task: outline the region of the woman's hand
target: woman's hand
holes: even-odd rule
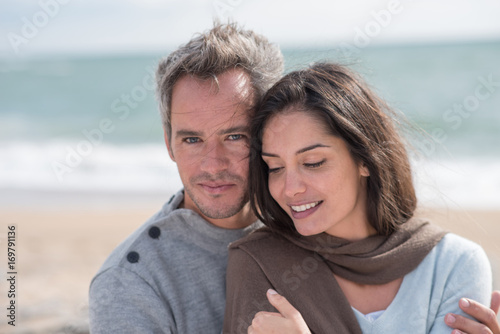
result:
[[[446,314],[445,321],[449,327],[454,328],[451,334],[458,334],[462,333],[473,334],[478,333],[485,334],[489,333],[496,334],[500,334],[500,326],[496,315],[497,315],[500,308],[500,291],[494,291],[492,295],[490,308],[469,299],[462,298],[459,303],[460,308],[466,313],[476,319],[476,321],[454,314]]]
[[[277,309],[279,313],[271,312],[258,312],[254,317],[251,325],[248,329],[248,334],[277,334],[281,333],[286,334],[309,334],[311,333],[307,325],[299,312],[288,302],[286,298],[278,294],[275,290],[269,289],[267,292],[267,297],[270,303]]]

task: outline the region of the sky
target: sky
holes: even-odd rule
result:
[[[0,57],[22,57],[40,54],[125,53],[136,53],[169,50],[188,40],[196,33],[208,29],[216,16],[222,20],[232,19],[249,28],[265,35],[272,41],[283,47],[322,47],[335,43],[370,45],[393,43],[434,43],[481,40],[500,40],[500,0],[361,0],[357,1],[303,0],[272,1],[268,0],[195,0],[191,1],[169,0],[0,0]]]

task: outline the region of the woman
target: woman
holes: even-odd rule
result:
[[[267,228],[233,244],[230,249],[227,279],[227,298],[224,333],[245,333],[257,311],[274,311],[264,295],[268,289],[275,289],[296,307],[313,333],[442,333],[450,332],[443,319],[446,313],[456,310],[459,298],[465,296],[486,304],[491,292],[491,270],[486,255],[478,245],[452,234],[448,234],[424,220],[412,218],[417,204],[407,153],[384,103],[373,94],[363,82],[345,68],[334,64],[318,64],[306,69],[288,74],[267,93],[252,124],[252,147],[250,185],[252,207]]]

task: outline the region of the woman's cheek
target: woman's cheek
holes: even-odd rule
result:
[[[280,203],[279,198],[279,184],[278,175],[269,174],[268,184],[270,193],[273,198],[279,203]]]

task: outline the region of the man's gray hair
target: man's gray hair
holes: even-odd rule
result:
[[[278,46],[270,43],[265,37],[250,30],[244,30],[233,23],[225,24],[215,23],[213,28],[201,34],[196,35],[186,44],[181,46],[167,57],[160,61],[156,74],[157,94],[163,125],[169,140],[171,136],[171,105],[173,86],[183,75],[191,75],[201,79],[213,79],[217,84],[217,76],[230,69],[241,68],[249,75],[253,89],[253,98],[256,103],[261,100],[266,91],[276,82],[280,79],[283,71],[283,57]]]

